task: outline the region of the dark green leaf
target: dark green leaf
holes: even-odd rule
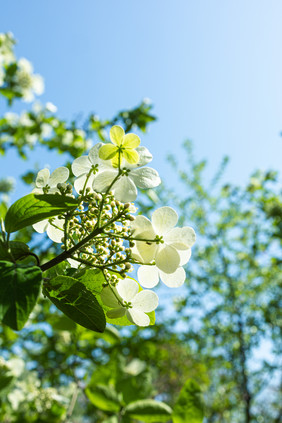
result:
[[[204,416],[204,408],[203,401],[200,388],[198,384],[193,380],[189,379],[185,384],[180,393],[176,403],[174,407],[173,414],[173,423],[185,423],[189,421],[189,423],[202,423]]]
[[[3,323],[15,330],[19,330],[22,329],[37,301],[40,290],[42,275],[41,269],[37,266],[27,267],[0,260],[0,318]]]
[[[6,243],[0,242],[0,260],[2,260],[15,261],[28,255],[29,255],[29,249],[28,245],[24,244],[25,243],[14,241],[10,241],[8,245]]]
[[[121,406],[120,397],[116,391],[112,387],[100,384],[94,386],[89,385],[86,389],[85,392],[87,396],[93,405],[99,409],[106,411],[115,413],[120,411]]]
[[[72,209],[76,207],[78,203],[76,199],[68,196],[64,196],[57,194],[28,194],[15,202],[8,210],[5,219],[5,227],[7,232],[12,233],[25,227],[36,223],[45,219],[53,217]]]
[[[87,289],[91,290],[91,292],[96,293],[101,293],[105,279],[103,274],[101,270],[97,269],[81,269],[83,270],[78,270],[74,275],[74,277],[84,284]]]
[[[106,322],[104,313],[95,296],[80,282],[72,277],[64,276],[57,276],[50,281],[45,287],[44,292],[57,307],[59,309],[71,319],[75,322],[88,329],[98,332],[103,332],[105,328]]]
[[[51,324],[53,329],[57,331],[69,331],[71,332],[75,330],[77,326],[75,322],[65,315],[52,315],[50,319],[49,318],[49,323]]]
[[[141,400],[133,402],[126,406],[124,410],[125,412],[125,416],[130,416],[130,417],[147,423],[162,422],[166,422],[170,420],[172,413],[172,409],[165,403],[149,399],[145,400]]]
[[[14,379],[14,375],[12,374],[11,370],[5,362],[1,360],[0,363],[0,393],[8,387]]]

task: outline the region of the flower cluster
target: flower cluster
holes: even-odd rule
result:
[[[125,134],[123,128],[116,125],[111,128],[110,135],[111,143],[97,143],[87,155],[76,158],[70,167],[74,176],[73,186],[68,183],[69,171],[66,167],[59,167],[50,174],[49,169],[42,169],[37,176],[33,193],[38,194],[60,194],[74,197],[73,188],[76,192],[79,205],[76,210],[40,222],[32,226],[39,233],[45,232],[53,242],[62,243],[62,247],[67,253],[68,260],[72,268],[89,267],[103,271],[105,282],[101,297],[103,304],[108,308],[107,315],[110,320],[126,316],[129,321],[140,326],[150,325],[149,313],[155,310],[158,304],[158,295],[151,290],[140,288],[152,288],[161,280],[169,287],[179,287],[185,282],[185,272],[183,265],[187,263],[191,255],[191,248],[195,241],[195,232],[191,227],[175,228],[178,218],[177,213],[170,207],[162,207],[153,212],[151,221],[142,215],[136,215],[137,210],[133,202],[137,196],[137,188],[150,189],[158,186],[161,181],[157,171],[146,165],[152,161],[152,155],[146,148],[141,146],[139,137],[134,134]],[[139,268],[137,272],[139,283],[126,275],[134,270],[136,264]]]
[[[44,82],[42,77],[38,74],[34,74],[32,64],[27,59],[23,58],[17,60],[13,50],[15,43],[14,36],[10,33],[5,34],[1,33],[0,36],[0,85],[2,92],[8,99],[11,104],[14,97],[22,98],[24,101],[29,102],[33,101],[35,95],[41,95],[44,90]]]

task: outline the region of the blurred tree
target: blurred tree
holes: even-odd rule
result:
[[[184,148],[187,154],[184,171],[173,156],[169,159],[182,184],[182,188],[171,189],[162,185],[156,193],[145,191],[139,204],[140,212],[149,213],[157,205],[169,204],[178,209],[182,224],[192,225],[199,236],[187,273],[187,280],[180,297],[175,299],[175,312],[168,314],[165,309],[158,314],[160,323],[143,331],[137,328],[121,330],[121,336],[116,329],[109,326],[103,335],[97,334],[80,327],[64,316],[44,298],[36,307],[27,326],[18,334],[3,325],[0,334],[1,361],[0,366],[0,420],[4,422],[99,422],[110,423],[140,421],[164,421],[200,423],[203,419],[203,408],[199,393],[198,384],[205,390],[205,423],[280,423],[281,418],[278,358],[281,353],[281,320],[279,316],[281,276],[281,193],[275,172],[256,172],[244,188],[221,182],[227,158],[209,184],[204,174],[206,161],[194,161],[191,144],[186,142]],[[68,122],[58,118],[55,106],[48,102],[44,107],[34,103],[30,109],[19,114],[9,112],[0,118],[0,150],[3,155],[11,148],[16,149],[22,158],[28,157],[38,144],[75,158],[90,147],[93,135],[102,140],[107,139],[107,128],[119,122],[127,131],[137,127],[144,132],[154,119],[149,102],[143,101],[138,107],[118,113],[112,120],[101,120],[93,114],[83,121]],[[30,101],[42,88],[42,80],[33,73],[32,67],[18,62],[13,52],[14,40],[11,34],[1,34],[0,39],[0,92],[10,106],[19,99]],[[48,260],[58,252],[57,248],[46,239],[43,243],[30,227],[19,232],[19,240],[30,243],[40,258]],[[0,215],[4,217],[13,183],[6,177],[0,181]],[[29,169],[22,179],[29,185],[34,179],[34,170]],[[159,407],[151,399],[160,399],[167,403]],[[167,404],[173,407],[173,416]]]
[[[158,193],[161,203],[165,204],[169,201],[179,212],[182,224],[192,224],[199,236],[193,251],[193,258],[187,269],[187,282],[181,296],[175,303],[178,315],[174,326],[178,328],[181,320],[181,335],[184,343],[189,345],[191,352],[207,365],[210,384],[206,394],[207,422],[245,422],[281,422],[281,409],[277,405],[281,394],[279,360],[281,356],[281,316],[278,311],[281,307],[281,284],[282,280],[281,265],[281,191],[276,172],[255,172],[244,188],[220,182],[223,172],[228,160],[224,159],[216,175],[209,182],[205,175],[206,161],[196,161],[193,156],[193,150],[190,142],[186,142],[183,147],[186,153],[185,170],[180,167],[176,158],[170,155],[169,160],[182,185],[177,189],[160,188]],[[153,206],[153,201],[149,200],[146,206],[150,210]],[[173,332],[173,321],[169,329]]]

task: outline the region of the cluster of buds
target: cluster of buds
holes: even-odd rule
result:
[[[178,219],[177,213],[170,207],[163,207],[155,211],[152,216],[152,221],[141,215],[135,216],[137,210],[133,202],[137,196],[137,188],[153,188],[159,185],[160,179],[157,171],[149,167],[142,167],[152,160],[152,154],[144,147],[139,147],[139,137],[134,134],[125,134],[121,127],[115,125],[110,132],[111,144],[97,144],[92,148],[87,156],[81,156],[73,161],[72,170],[75,177],[74,188],[78,195],[79,205],[76,210],[55,218],[36,223],[33,228],[39,232],[47,231],[47,235],[55,242],[62,243],[62,248],[67,252],[70,265],[75,268],[88,267],[100,269],[103,273],[105,281],[101,298],[105,305],[111,308],[108,312],[108,317],[116,317],[126,315],[131,322],[146,327],[149,323],[148,313],[154,310],[158,305],[157,295],[151,290],[139,291],[140,285],[146,288],[154,287],[160,279],[169,287],[179,287],[184,283],[185,275],[183,265],[187,263],[191,255],[191,248],[195,240],[195,232],[191,227],[179,228],[175,227]],[[69,170],[61,166],[51,174],[47,168],[38,172],[33,193],[42,193],[72,195],[72,185],[66,183],[69,177]],[[139,284],[126,275],[134,270],[135,265],[139,265],[138,272]]]

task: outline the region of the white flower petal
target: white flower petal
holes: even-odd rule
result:
[[[139,155],[139,161],[137,165],[138,167],[143,166],[147,164],[152,161],[153,157],[149,150],[145,147],[141,146],[138,146],[136,149]]]
[[[49,182],[50,187],[56,187],[58,183],[62,183],[66,182],[69,176],[69,172],[68,168],[64,167],[59,167],[53,171],[50,177]]]
[[[132,247],[131,248],[131,257],[136,260],[137,260],[142,263],[143,261],[143,260],[138,251],[136,247],[136,246]]]
[[[164,245],[162,244],[159,248],[157,252],[155,260],[156,264],[157,267],[161,270],[166,273],[173,273],[178,267],[180,263],[180,257],[178,251],[174,248],[168,245]]]
[[[44,233],[47,229],[47,225],[48,227],[49,223],[48,219],[44,219],[46,220],[43,220],[33,225],[32,225],[35,231],[37,231],[39,233]]]
[[[138,292],[135,296],[132,301],[132,309],[142,311],[146,313],[150,312],[156,309],[158,305],[158,297],[156,293],[150,290],[145,290]]]
[[[35,188],[30,192],[34,194],[40,194],[38,195],[43,194],[44,194],[43,189],[41,188]]]
[[[178,254],[180,255],[180,266],[182,266],[184,265],[190,260],[191,256],[191,250],[190,248],[186,250],[178,250]]]
[[[70,264],[72,268],[76,268],[77,269],[81,264],[80,262],[76,261],[77,260],[71,258],[67,258],[68,263]]]
[[[102,142],[95,144],[90,150],[88,156],[90,162],[94,165],[98,164],[102,161],[101,160],[99,157],[99,150],[103,144],[104,143],[100,143]]]
[[[106,315],[107,313],[108,318],[113,319],[119,318],[124,316],[126,312],[126,309],[122,307],[117,307],[119,308],[114,308],[108,311],[107,311]]]
[[[159,280],[159,269],[155,266],[148,266],[144,265],[139,267],[137,274],[138,276],[138,280],[141,285],[146,288],[152,288],[158,284]]]
[[[149,325],[150,324],[150,320],[148,314],[147,316],[144,312],[131,308],[133,309],[128,309],[126,312],[127,317],[131,322],[136,324],[138,326],[144,327]]]
[[[176,212],[173,208],[166,206],[158,209],[153,212],[152,217],[152,223],[155,230],[158,235],[162,235],[170,230],[176,225],[178,218],[178,216]]]
[[[75,176],[77,177],[85,173],[87,173],[89,172],[91,168],[91,164],[89,160],[88,156],[81,156],[74,160],[71,167],[72,167],[72,171]]]
[[[149,232],[152,234],[150,238],[148,239],[154,239],[156,234],[154,232],[152,224],[150,220],[144,216],[140,215],[138,215],[135,220],[131,223],[130,227],[132,232],[135,238],[138,234],[140,234],[144,232],[148,233]]]
[[[138,283],[132,279],[128,278],[124,278],[126,279],[121,279],[116,286],[117,291],[121,298],[127,302],[131,301],[138,292],[139,288]]]
[[[165,243],[172,245],[176,248],[181,250],[185,250],[192,247],[196,240],[196,236],[195,231],[190,227],[177,228],[179,227],[171,229],[169,232],[165,233],[164,239]]]
[[[124,175],[114,184],[112,190],[116,199],[122,202],[131,202],[135,200],[137,196],[137,190],[135,185],[132,180],[128,177]]]
[[[97,174],[97,176],[95,178],[93,185],[94,190],[101,192],[105,191],[115,178],[117,176],[118,172],[118,170],[113,169],[109,170],[111,169],[107,170],[104,170]]]
[[[84,186],[87,176],[87,174],[83,174],[76,178],[74,182],[74,187],[77,193],[79,194],[80,191],[83,190]],[[88,179],[86,187],[87,189],[87,187],[91,189],[92,192],[93,188],[93,184],[95,176],[92,174],[91,174]]]
[[[101,299],[104,305],[109,306],[107,307],[115,308],[119,307],[119,304],[117,299],[113,293],[111,288],[108,286],[104,288],[103,289],[100,295],[101,295]]]
[[[49,169],[45,168],[41,170],[40,170],[37,175],[35,183],[36,185],[36,187],[40,188],[44,187],[47,183],[49,179],[50,175]]]
[[[62,242],[61,239],[63,238],[64,234],[63,226],[64,224],[64,220],[56,218],[52,220],[52,223],[50,222],[47,228],[47,234],[50,239],[54,242],[56,243],[60,243]]]
[[[145,263],[149,263],[153,260],[155,259],[157,248],[156,242],[148,243],[144,241],[136,241],[136,243],[135,243],[138,253],[141,257],[143,262]]]
[[[161,180],[158,173],[155,169],[147,167],[143,168],[136,169],[130,172],[129,177],[133,180],[137,187],[144,189],[153,188],[157,186],[161,183]]]
[[[176,288],[182,286],[185,280],[186,276],[185,269],[184,271],[183,267],[178,267],[174,273],[168,274],[161,271],[160,272],[160,278],[163,282],[166,285],[171,288]]]

